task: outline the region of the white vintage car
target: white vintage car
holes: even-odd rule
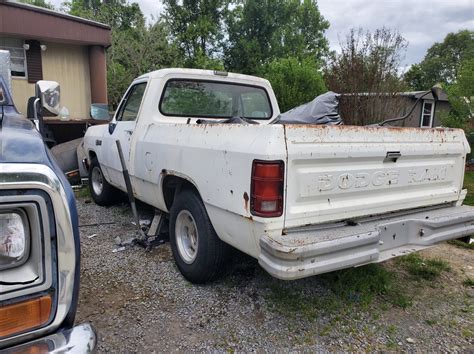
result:
[[[125,94],[111,123],[89,128],[83,141],[88,158],[91,191],[94,201],[101,205],[113,203],[119,190],[126,191],[122,169],[115,143],[121,141],[135,197],[169,214],[170,240],[175,260],[184,277],[195,283],[209,281],[219,273],[228,258],[229,245],[258,259],[261,266],[273,276],[283,279],[296,279],[344,268],[380,261],[426,248],[440,242],[471,234],[474,230],[474,209],[461,204],[467,192],[462,189],[466,154],[470,149],[462,130],[410,128],[272,124],[280,113],[277,101],[268,80],[250,76],[191,69],[166,69],[145,74],[134,80]],[[259,124],[224,124],[222,119],[239,117]]]

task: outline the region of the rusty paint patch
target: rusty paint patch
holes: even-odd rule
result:
[[[249,203],[249,197],[247,193],[248,192],[244,192],[243,196],[244,200],[244,207],[246,211],[249,211],[248,207],[249,209],[248,201]]]

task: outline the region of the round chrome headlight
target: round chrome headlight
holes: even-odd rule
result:
[[[0,269],[11,268],[23,264],[26,260],[28,256],[29,246],[28,226],[25,213],[24,213],[19,210],[0,214]]]

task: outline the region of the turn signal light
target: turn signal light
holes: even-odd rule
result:
[[[13,304],[0,307],[0,338],[31,329],[39,327],[42,325],[46,324],[50,317],[52,301],[51,297],[48,295],[18,303]]]
[[[254,160],[252,166],[251,189],[251,211],[253,215],[264,217],[277,217],[282,215],[283,211],[283,196],[284,174],[284,161],[268,161]]]

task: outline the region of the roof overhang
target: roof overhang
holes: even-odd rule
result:
[[[99,45],[107,47],[111,45],[111,30],[109,26],[96,22],[65,14],[35,6],[7,0],[0,0],[0,35],[17,37],[21,38],[66,43],[88,45]]]
[[[413,92],[406,92],[402,94],[402,95],[413,98],[413,99],[417,99],[423,95],[426,91],[415,91]],[[447,94],[443,91],[442,90],[441,95],[438,99],[438,101],[449,101]],[[430,93],[423,97],[426,100],[434,100],[432,93]]]
[[[376,98],[384,97],[391,98],[400,96],[416,100],[421,96],[425,94],[428,91],[413,91],[411,92],[396,92],[392,93],[378,92],[373,92],[369,93],[365,92],[355,93],[344,93],[340,96],[353,97],[378,97]],[[447,94],[443,90],[438,100],[439,101],[449,101]],[[430,93],[423,97],[423,99],[428,100],[434,100],[432,93]]]

